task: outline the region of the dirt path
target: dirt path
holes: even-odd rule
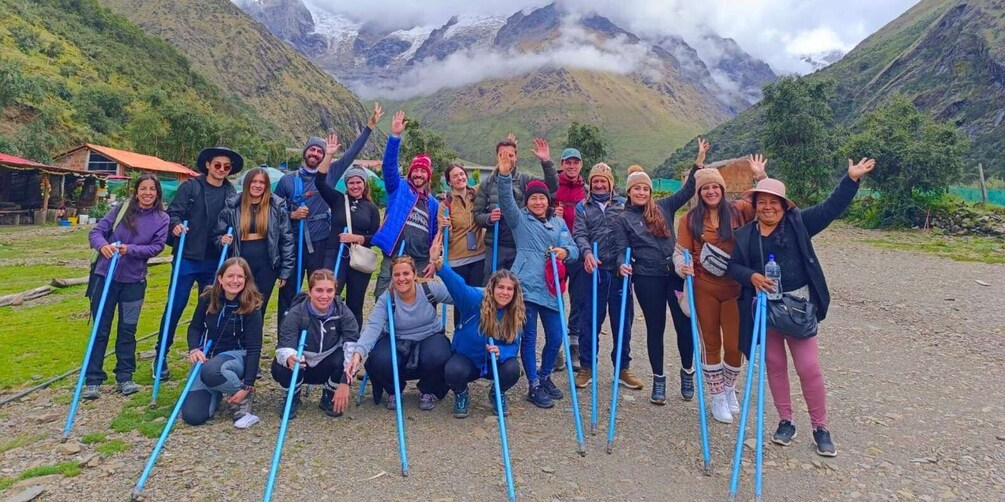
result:
[[[831,314],[822,326],[820,342],[828,391],[830,425],[840,456],[830,460],[814,454],[802,396],[794,395],[799,436],[792,447],[766,445],[764,489],[767,500],[1005,500],[1005,386],[1001,379],[1005,349],[1005,266],[955,262],[922,254],[883,250],[856,241],[879,234],[839,226],[815,239],[833,295]],[[722,500],[726,497],[736,427],[710,422],[714,476],[702,476],[695,402],[670,401],[664,408],[650,404],[642,318],[635,323],[634,368],[647,382],[645,391],[622,391],[614,454],[604,453],[610,387],[601,386],[599,434],[587,437],[587,457],[578,457],[568,398],[551,410],[538,410],[522,399],[523,380],[511,392],[513,413],[507,422],[518,493],[523,500]],[[393,413],[367,403],[339,419],[327,419],[316,407],[317,391],[290,429],[276,494],[283,498],[298,496],[321,500],[499,500],[506,497],[496,423],[485,398],[485,383],[472,388],[473,413],[466,421],[451,418],[449,398],[430,413],[419,412],[413,386],[405,396],[411,478],[400,477]],[[266,379],[259,396],[261,424],[240,433],[223,417],[201,428],[179,427],[173,434],[145,490],[148,499],[248,500],[261,496],[275,439],[280,390]],[[86,459],[95,452],[90,444],[74,455],[59,452],[58,440],[67,405],[51,403],[67,393],[66,389],[41,392],[26,401],[0,408],[0,434],[5,440],[20,434],[44,433],[45,439],[0,454],[0,476],[16,475],[31,466]],[[154,442],[135,433],[108,435],[125,441],[130,450],[94,461],[76,477],[43,479],[45,500],[126,499]],[[104,430],[125,400],[108,395],[80,412],[75,435]],[[764,434],[772,433],[777,419],[768,397]],[[752,500],[752,475],[743,475],[740,500]],[[589,393],[579,393],[584,419],[589,419]],[[48,413],[58,417],[39,426],[35,419]],[[611,367],[600,365],[602,380],[611,377]],[[565,373],[559,373],[560,388],[567,389]],[[4,496],[16,495],[22,488],[0,492]],[[668,363],[668,374],[676,375],[675,365]],[[667,361],[677,356],[668,348]]]

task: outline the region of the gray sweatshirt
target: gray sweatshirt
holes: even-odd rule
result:
[[[442,322],[438,310],[429,302],[421,285],[416,283],[416,296],[414,302],[409,304],[401,300],[397,293],[393,291],[395,334],[397,340],[421,341],[436,333],[442,332]],[[387,298],[392,292],[386,291],[378,298],[370,315],[362,329],[359,340],[354,346],[354,351],[365,359],[378,340],[389,331]],[[453,304],[453,302],[445,286],[438,278],[426,283],[432,296],[439,303]]]

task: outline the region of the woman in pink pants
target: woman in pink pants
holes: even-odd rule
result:
[[[827,313],[830,297],[822,269],[810,239],[824,229],[849,206],[858,190],[860,178],[874,168],[875,160],[864,159],[857,164],[849,160],[848,174],[824,202],[801,211],[785,195],[785,185],[776,179],[763,179],[743,197],[755,207],[756,220],[735,231],[736,243],[726,272],[744,287],[740,299],[740,348],[748,358],[751,351],[753,323],[752,308],[756,291],[774,291],[778,287],[784,294],[808,300],[816,307],[817,321],[823,321]],[[768,327],[766,346],[766,372],[771,393],[780,421],[771,441],[787,447],[796,436],[789,386],[786,344],[791,354],[808,408],[817,453],[823,456],[836,457],[836,450],[827,426],[826,394],[820,364],[816,337],[799,339],[784,335]],[[781,270],[781,285],[766,278],[764,272],[765,257],[773,255]]]

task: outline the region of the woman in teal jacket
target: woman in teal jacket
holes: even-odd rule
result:
[[[444,370],[446,384],[455,393],[454,415],[457,419],[468,417],[469,404],[468,383],[480,378],[493,379],[489,352],[496,355],[503,413],[508,416],[507,390],[517,383],[520,377],[520,364],[517,357],[522,333],[526,320],[526,312],[520,283],[514,273],[504,269],[493,274],[484,289],[467,285],[462,277],[445,264],[442,258],[442,233],[435,240],[430,250],[431,258],[459,313],[459,322],[454,331],[452,345],[453,354],[446,364]],[[496,406],[494,386],[490,386],[488,396],[494,410]]]

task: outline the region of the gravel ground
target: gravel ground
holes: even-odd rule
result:
[[[829,422],[840,456],[829,460],[814,454],[805,406],[792,376],[799,436],[791,447],[765,446],[764,494],[768,500],[1005,500],[1005,386],[1002,382],[1005,324],[1005,266],[955,262],[918,253],[882,250],[857,241],[883,235],[838,225],[815,240],[834,296],[829,317],[822,325],[820,344],[828,390]],[[621,392],[614,453],[605,454],[610,386],[601,385],[598,435],[588,435],[589,392],[580,392],[588,455],[578,456],[568,397],[552,410],[540,410],[523,400],[524,380],[510,392],[512,413],[507,422],[518,497],[527,500],[723,500],[727,494],[736,427],[709,421],[714,474],[702,475],[697,403],[672,400],[664,408],[650,405],[642,317],[635,323],[634,370],[647,381],[646,390]],[[472,415],[466,420],[452,419],[450,397],[431,412],[419,412],[413,385],[404,396],[411,477],[400,477],[394,413],[367,402],[340,419],[328,419],[316,406],[317,390],[290,428],[276,491],[277,498],[306,497],[316,500],[492,500],[506,498],[496,419],[486,400],[487,383],[476,383],[472,390]],[[277,431],[281,390],[265,379],[258,398],[261,423],[246,431],[237,431],[222,414],[209,425],[197,428],[179,426],[172,434],[144,491],[147,500],[253,500],[262,494]],[[126,499],[155,442],[138,434],[108,434],[132,447],[111,457],[95,457],[93,444],[68,454],[58,442],[67,406],[51,402],[69,393],[63,388],[40,392],[0,410],[2,438],[41,432],[46,438],[0,454],[0,476],[13,476],[33,466],[69,461],[86,463],[77,477],[42,477],[0,493],[4,497],[16,496],[34,484],[45,486],[42,500]],[[105,430],[125,399],[108,395],[80,411],[74,435]],[[745,463],[740,500],[753,499],[752,464]],[[765,413],[765,437],[773,431],[777,418],[769,401]],[[667,361],[675,360],[672,335],[667,336]],[[612,367],[600,365],[602,381],[611,377]],[[558,374],[561,389],[568,388],[565,372]],[[667,374],[677,375],[672,363]]]

